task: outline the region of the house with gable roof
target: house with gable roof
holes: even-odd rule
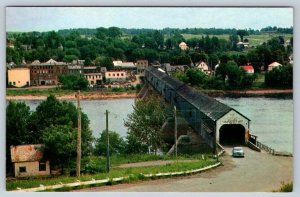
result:
[[[15,177],[23,177],[42,176],[49,176],[50,174],[50,164],[49,160],[44,160],[44,154],[42,150],[41,151],[42,144],[29,144],[27,145],[22,145],[12,146],[10,147],[11,155],[11,160],[13,164]]]

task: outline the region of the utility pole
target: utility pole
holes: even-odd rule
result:
[[[106,153],[107,159],[106,168],[106,172],[109,173],[110,169],[110,161],[109,146],[109,137],[108,122],[108,110],[106,110],[106,137],[107,135],[106,144]]]
[[[80,173],[81,157],[81,117],[80,100],[80,91],[78,91],[76,95],[77,99],[77,104],[78,120],[78,124],[77,141],[77,153],[76,170],[76,176],[79,177],[80,177]]]
[[[175,156],[177,159],[177,123],[176,110],[176,106],[174,106],[174,137],[175,145],[174,143],[175,147]]]

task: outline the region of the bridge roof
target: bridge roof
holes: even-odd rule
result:
[[[181,81],[175,79],[169,76],[165,76],[167,77],[162,78],[162,81],[166,83],[165,84],[169,86],[176,91],[177,90],[181,87],[185,85],[186,84]]]
[[[203,113],[214,121],[216,121],[226,114],[230,111],[234,109],[220,102],[215,99],[208,96],[200,92],[199,92],[188,86],[184,86],[178,90],[177,93],[198,109]]]
[[[154,75],[163,82],[167,85],[171,87],[172,89],[176,90],[182,86],[186,84],[182,82],[171,77],[165,73],[158,70],[159,69],[154,68],[150,68],[150,70],[153,74]]]
[[[169,76],[164,72],[160,71],[157,69],[152,67],[150,68],[149,69],[153,75],[159,79],[161,79],[167,76]]]

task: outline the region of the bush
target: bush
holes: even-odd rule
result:
[[[273,69],[267,73],[266,72],[265,78],[265,82],[266,86],[272,87],[285,88],[292,88],[293,86],[293,69],[292,65],[287,65],[289,66],[280,66],[278,67]]]
[[[61,75],[57,78],[59,78],[59,82],[62,83],[62,89],[79,90],[86,90],[88,88],[88,84],[89,84],[87,80],[83,77],[78,75]]]
[[[113,131],[109,131],[109,147],[110,155],[115,154],[122,154],[124,151],[125,142],[124,141],[117,132]],[[100,136],[96,141],[94,153],[96,155],[101,155],[105,156],[106,154],[106,143],[107,135],[105,130],[103,130]]]

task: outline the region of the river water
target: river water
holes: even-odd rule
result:
[[[221,102],[235,109],[250,119],[250,132],[253,134],[258,136],[258,140],[273,148],[278,151],[284,151],[293,152],[293,99],[266,98],[262,97],[257,98],[216,98]],[[109,129],[118,132],[122,137],[126,137],[127,130],[124,126],[124,119],[126,119],[127,115],[133,111],[134,99],[112,99],[110,100],[82,100],[81,105],[83,112],[87,114],[90,120],[90,126],[95,137],[98,137],[100,132],[106,128],[105,123],[105,110],[109,110]],[[30,101],[26,100],[25,102],[33,111],[41,101],[31,100]],[[71,101],[75,103],[75,101]]]

